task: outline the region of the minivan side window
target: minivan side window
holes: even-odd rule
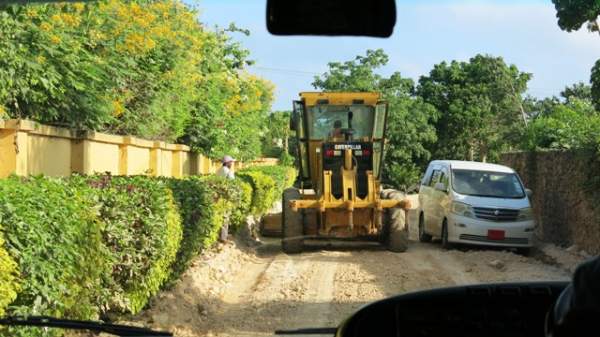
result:
[[[421,182],[421,185],[427,186],[430,183],[433,170],[431,166],[429,166],[424,175]]]
[[[449,186],[449,174],[447,170],[448,169],[443,169],[441,177],[439,182],[443,183],[446,188],[450,187]]]
[[[433,171],[432,177],[428,185],[432,187],[438,182],[442,174],[442,171],[437,169]]]

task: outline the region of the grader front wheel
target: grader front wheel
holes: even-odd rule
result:
[[[303,224],[301,211],[294,211],[290,208],[289,201],[301,199],[301,193],[295,188],[288,188],[283,192],[282,203],[282,248],[285,253],[290,254],[302,253],[304,241],[303,238]]]
[[[405,252],[408,247],[408,227],[406,221],[406,214],[404,209],[400,208],[392,208],[390,209],[386,209],[383,218],[384,231],[385,231],[387,247],[391,252]],[[386,199],[403,200],[405,196],[401,192],[394,190],[384,190],[382,193],[382,198]]]

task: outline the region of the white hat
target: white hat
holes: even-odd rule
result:
[[[223,164],[231,162],[232,162],[236,161],[230,156],[229,155],[225,155],[222,160],[222,162]]]

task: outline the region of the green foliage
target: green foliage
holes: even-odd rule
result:
[[[249,168],[237,174],[241,178],[232,180],[213,175],[198,177],[187,177],[183,179],[165,179],[172,191],[181,214],[183,227],[183,239],[174,264],[171,281],[176,280],[189,266],[193,258],[203,250],[216,242],[220,228],[229,220],[229,231],[235,233],[246,220],[247,216],[251,214],[259,214],[269,209],[274,201],[273,195],[279,195],[282,191],[282,186],[290,186],[295,178],[295,170],[287,167],[264,167],[259,168]],[[275,180],[266,176],[262,172],[274,175]],[[249,177],[248,171],[252,171]]]
[[[289,127],[290,125],[290,119],[291,111],[274,111],[267,117],[264,137],[263,140],[263,148],[262,152],[263,156],[284,158],[289,161],[289,139],[292,133]]]
[[[143,284],[135,286],[130,295],[133,313],[139,312],[170,278],[171,274],[171,267],[175,261],[176,256],[179,249],[182,238],[182,230],[181,219],[174,202],[171,192],[167,190],[164,195],[165,199],[162,201],[166,208],[166,214],[162,214],[164,225],[161,231],[155,234],[160,238],[157,242],[156,248],[150,259],[151,261],[150,267],[138,281]],[[154,216],[161,216],[161,214],[155,213]]]
[[[600,110],[600,59],[598,60],[597,60],[593,68],[592,67],[591,78],[591,84],[592,82],[591,93],[592,101],[594,102],[596,110]]]
[[[526,114],[529,120],[534,119],[540,116],[545,116],[551,113],[554,108],[561,103],[560,99],[555,96],[540,99],[530,96],[526,96],[523,100],[523,107]]]
[[[353,60],[342,63],[336,62],[329,63],[329,71],[321,76],[315,78],[313,84],[315,88],[327,91],[372,91],[381,92],[383,96],[389,103],[387,130],[387,136],[389,140],[386,150],[386,159],[383,168],[383,175],[384,181],[397,187],[407,187],[417,182],[422,170],[426,165],[431,156],[428,147],[436,141],[436,134],[432,124],[437,119],[437,112],[433,106],[414,96],[414,83],[411,79],[403,78],[399,72],[393,73],[389,78],[385,78],[374,71],[388,63],[388,57],[383,50],[367,50],[366,56],[358,56]]]
[[[420,77],[417,93],[426,102],[434,105],[440,115],[435,125],[437,131],[438,141],[431,149],[435,158],[467,160],[495,160],[501,151],[517,143],[524,125],[521,97],[532,74],[520,72],[516,66],[506,64],[502,58],[483,55],[478,55],[465,62],[453,61],[449,63],[443,62],[434,66],[429,75]]]
[[[290,167],[294,165],[295,158],[289,152],[283,151],[282,151],[278,158],[279,162],[280,165],[284,166],[288,166]]]
[[[584,23],[588,23],[588,28],[592,31],[598,31],[599,27],[598,26],[597,19],[600,14],[600,2],[595,0],[552,0],[557,11],[558,23],[560,28],[567,31],[571,31],[580,29]]]
[[[275,201],[280,196],[276,194],[276,188],[277,184],[275,180],[269,176],[257,170],[244,170],[236,174],[237,176],[251,185],[253,190],[252,201],[251,214],[258,215],[267,212],[272,206]]]
[[[0,117],[5,118],[28,118],[45,123],[169,141],[183,140],[194,148],[214,158],[227,153],[242,159],[254,158],[260,154],[263,125],[271,104],[273,87],[269,83],[245,72],[249,52],[231,38],[231,34],[248,32],[233,26],[215,31],[206,30],[198,20],[198,13],[178,0],[135,1],[103,0],[94,2],[0,6],[0,35],[4,37],[0,43]]]
[[[572,102],[573,99],[576,99],[586,101],[592,101],[592,94],[591,87],[582,82],[579,82],[565,88],[560,94],[565,100],[568,103]]]
[[[316,88],[328,91],[340,91],[344,90],[353,91],[380,91],[379,83],[383,80],[381,75],[375,73],[373,70],[387,64],[389,58],[381,48],[376,50],[367,50],[365,56],[356,56],[354,60],[342,63],[338,62],[332,62],[328,63],[329,71],[323,75],[315,77],[312,85]]]
[[[213,158],[220,158],[227,154],[231,155],[240,160],[253,159],[260,155],[265,121],[273,98],[273,88],[270,83],[247,73],[243,69],[243,65],[249,62],[245,58],[248,54],[237,43],[233,43],[224,31],[218,31],[205,40],[202,50],[203,59],[200,66],[201,71],[205,76],[202,85],[196,88],[201,98],[196,102],[194,107],[191,111],[191,119],[185,130],[185,135],[178,140],[189,145],[193,148]]]
[[[87,187],[79,181],[71,183],[65,180],[38,177],[26,178],[11,177],[0,181],[0,221],[4,227],[5,246],[11,256],[17,263],[19,268],[21,288],[16,299],[9,307],[7,313],[21,315],[33,314],[85,319],[98,316],[99,311],[97,305],[99,298],[98,289],[102,288],[101,277],[109,272],[109,259],[107,250],[102,247],[102,223],[97,220],[97,209]]]
[[[579,30],[583,25],[587,23],[587,29],[591,32],[595,32],[600,33],[600,23],[598,19],[600,15],[600,1],[594,0],[553,0],[554,5],[557,12],[558,24],[561,29],[570,32]],[[600,58],[592,68],[590,81],[592,85],[591,90],[591,95],[597,110],[600,110]]]
[[[173,191],[173,195],[181,215],[183,230],[183,237],[173,265],[170,281],[175,281],[189,266],[192,260],[202,249],[206,248],[204,240],[205,237],[212,237],[214,231],[218,230],[211,227],[211,219],[213,215],[213,211],[211,207],[213,199],[208,187],[199,177],[191,177],[184,179],[166,179],[169,188]]]
[[[253,190],[251,214],[262,214],[266,212],[272,207],[273,203],[281,197],[284,189],[292,185],[296,178],[296,169],[290,167],[280,166],[257,166],[244,169],[236,175],[251,185]]]
[[[246,221],[247,216],[251,214],[252,202],[253,190],[251,185],[245,181],[238,179],[234,181],[238,187],[240,194],[239,202],[233,205],[234,207],[230,219],[230,225],[229,230],[233,233],[237,232]]]
[[[0,181],[0,225],[0,309],[11,315],[34,314],[83,319],[96,319],[105,314],[138,313],[161,288],[177,279],[201,251],[215,243],[219,231],[226,221],[231,221],[233,231],[252,213],[259,214],[268,209],[295,177],[295,170],[289,167],[254,167],[239,173],[240,179],[230,180],[215,176],[189,177],[182,179],[153,178],[142,176],[125,177],[100,175],[96,176],[74,176],[62,179],[42,177],[23,178],[13,177]],[[40,329],[11,329],[0,332],[23,336],[49,335]]]
[[[220,217],[225,221],[229,221],[230,226],[229,229],[231,233],[235,232],[244,221],[250,211],[251,205],[251,199],[252,189],[250,185],[238,179],[233,180],[218,176],[212,175],[201,178],[206,185],[207,185],[211,192],[212,202],[223,201],[222,207],[226,207],[227,211],[222,211]]]
[[[570,103],[556,105],[550,113],[535,119],[529,124],[526,130],[523,141],[522,148],[529,150],[534,150],[542,148],[563,149],[573,149],[582,148],[595,149],[600,143],[600,114],[594,110],[590,102],[576,99],[571,99]]]
[[[18,266],[14,260],[5,249],[2,229],[0,226],[0,317],[4,316],[6,307],[15,299],[20,288],[18,270]]]
[[[277,194],[282,193],[284,189],[292,185],[295,181],[297,172],[294,168],[282,166],[257,166],[255,167],[250,167],[241,171],[245,173],[250,172],[259,172],[268,176],[272,178],[276,183]]]
[[[88,178],[88,183],[94,190],[99,207],[99,216],[105,224],[103,232],[103,242],[110,252],[111,270],[111,277],[106,279],[104,287],[108,289],[110,297],[103,307],[105,311],[137,313],[144,307],[150,297],[156,294],[171,272],[170,267],[175,258],[182,237],[180,220],[170,191],[162,181],[141,176],[127,177],[96,176]]]

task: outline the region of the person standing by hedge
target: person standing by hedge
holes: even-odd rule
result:
[[[231,156],[227,155],[225,155],[222,160],[222,167],[218,170],[216,174],[219,176],[224,177],[229,179],[233,179],[235,178],[234,173],[232,169],[232,167],[234,160]]]
[[[231,156],[225,155],[222,160],[222,167],[215,173],[219,176],[229,179],[235,179],[235,176],[232,167],[234,160]],[[223,225],[220,230],[219,237],[219,241],[223,242],[227,242],[228,235],[229,219],[224,219]]]

